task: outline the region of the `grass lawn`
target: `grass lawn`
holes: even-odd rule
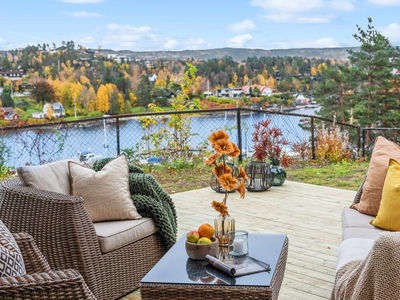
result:
[[[286,169],[288,175],[287,179],[293,181],[339,188],[357,191],[362,182],[368,169],[369,163],[346,163],[344,164],[318,165],[312,165],[310,164],[303,167],[300,165],[293,165]]]
[[[295,164],[286,169],[288,175],[287,180],[318,185],[326,186],[351,190],[357,190],[362,182],[368,169],[369,163],[355,163],[320,165],[309,164],[304,166]],[[143,166],[146,172],[154,176],[164,190],[170,193],[177,193],[202,188],[209,187],[212,167],[209,168],[199,163],[197,164],[188,164],[176,167],[169,165]]]

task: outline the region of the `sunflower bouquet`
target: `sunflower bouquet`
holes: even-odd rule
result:
[[[210,155],[208,159],[204,161],[204,164],[208,166],[214,166],[212,171],[218,179],[219,183],[225,190],[225,196],[222,202],[212,201],[212,207],[222,215],[228,215],[228,208],[226,204],[229,191],[235,190],[239,192],[242,199],[245,197],[245,186],[244,181],[249,179],[241,166],[239,173],[236,177],[232,176],[232,170],[227,164],[228,157],[233,158],[237,157],[240,153],[239,149],[234,143],[229,141],[229,136],[223,129],[213,133],[210,138],[210,143],[216,153]],[[222,161],[217,164],[217,160]]]

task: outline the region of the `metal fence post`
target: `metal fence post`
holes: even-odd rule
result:
[[[361,150],[361,130],[359,125],[357,128],[357,158],[360,154]]]
[[[312,159],[314,160],[316,159],[315,152],[315,131],[314,133],[315,128],[314,123],[314,117],[311,117],[311,138],[312,154]]]
[[[362,156],[364,159],[365,155],[365,128],[363,128],[362,131]]]
[[[120,155],[120,130],[119,117],[117,117],[116,120],[116,127],[117,143],[117,155]]]
[[[238,140],[238,148],[240,149],[240,153],[238,158],[240,163],[241,162],[242,162],[243,157],[242,156],[242,142],[241,125],[241,109],[239,106],[237,109],[237,122]]]

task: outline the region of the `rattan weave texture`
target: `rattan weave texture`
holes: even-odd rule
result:
[[[82,276],[76,271],[71,269],[62,271],[52,272],[47,262],[36,246],[31,236],[23,233],[12,234],[17,242],[23,256],[26,268],[27,274],[23,276],[11,277],[0,277],[0,299],[8,300],[43,299],[70,299],[78,300],[83,299],[94,300],[96,299],[87,286]]]
[[[32,235],[38,247],[45,257],[53,270],[75,269],[82,275],[90,289],[98,300],[109,299],[116,299],[138,288],[140,281],[145,275],[165,253],[165,249],[161,242],[159,234],[155,234],[105,254],[101,252],[98,239],[92,222],[81,198],[22,186],[18,179],[11,179],[2,183],[0,194],[1,198],[0,220],[13,232],[26,232]]]
[[[142,283],[140,287],[141,299],[144,300],[156,300],[179,299],[201,300],[205,299],[222,300],[228,299],[233,300],[277,300],[283,279],[286,265],[288,250],[288,238],[286,238],[273,276],[269,287],[236,286],[222,285],[215,285],[175,284],[164,284]]]

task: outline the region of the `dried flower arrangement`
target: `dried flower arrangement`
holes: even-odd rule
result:
[[[213,133],[210,138],[210,143],[216,153],[210,155],[208,159],[204,161],[204,165],[210,166],[214,165],[214,169],[212,171],[218,179],[220,184],[225,190],[225,196],[222,202],[213,201],[212,206],[215,210],[224,215],[228,214],[228,208],[226,205],[228,195],[228,191],[236,190],[240,193],[242,200],[245,196],[245,187],[244,181],[249,179],[241,166],[237,177],[233,177],[231,168],[226,163],[228,157],[233,158],[237,157],[240,153],[239,148],[233,143],[229,141],[229,136],[224,130],[220,130]],[[222,163],[217,163],[217,159],[222,159]]]
[[[273,164],[279,161],[283,167],[288,167],[290,163],[290,157],[283,153],[283,148],[285,145],[289,145],[289,143],[283,136],[282,131],[278,128],[274,127],[270,127],[271,123],[271,119],[267,119],[256,124],[254,126],[256,130],[254,131],[252,140],[254,144],[253,148],[254,150],[253,158],[258,161],[263,162],[266,158],[270,160]]]

